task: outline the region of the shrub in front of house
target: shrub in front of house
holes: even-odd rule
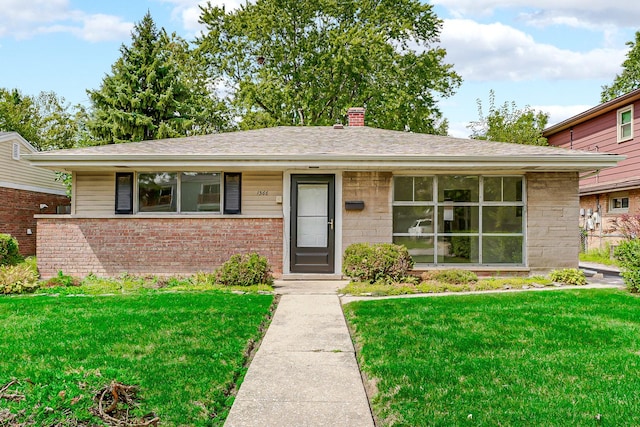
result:
[[[550,280],[554,282],[561,283],[568,285],[584,285],[587,283],[586,278],[583,271],[573,268],[566,268],[568,269],[553,270],[549,275]]]
[[[381,281],[386,281],[401,282],[407,277],[410,270],[414,264],[412,259],[408,252],[407,248],[401,245],[389,244],[379,244],[357,243],[347,247],[344,254],[343,269],[343,274],[355,281],[374,283]]]
[[[236,254],[231,256],[231,258],[215,271],[214,275],[216,284],[227,286],[249,286],[262,284],[273,285],[273,278],[267,258],[256,253],[250,253],[248,254]]]
[[[450,269],[448,270],[433,270],[422,273],[421,278],[424,281],[435,281],[450,284],[466,284],[478,282],[478,276],[472,271],[457,269]]]
[[[4,265],[0,266],[0,293],[5,294],[14,294],[31,293],[38,289],[38,272],[31,264],[26,262],[15,265]]]
[[[626,285],[630,292],[636,293],[640,292],[640,239],[637,238],[623,241],[615,248],[614,253],[615,258],[619,260],[619,264],[622,269],[621,274]]]
[[[0,266],[5,265],[14,265],[18,263],[23,260],[19,253],[19,248],[17,240],[9,234],[0,234]]]

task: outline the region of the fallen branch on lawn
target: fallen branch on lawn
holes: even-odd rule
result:
[[[26,398],[25,397],[25,396],[21,394],[17,393],[6,393],[7,390],[12,386],[18,383],[18,381],[17,380],[13,380],[11,381],[0,388],[0,399],[4,399],[18,402]]]
[[[105,387],[97,393],[98,401],[98,408],[90,411],[99,417],[108,424],[115,427],[142,427],[157,426],[160,419],[154,416],[153,418],[147,421],[129,420],[129,408],[125,411],[117,411],[119,401],[128,406],[135,406],[134,396],[137,391],[137,386],[129,386],[113,381],[109,385]],[[121,415],[122,418],[115,417],[111,414]],[[109,404],[105,409],[105,404]]]

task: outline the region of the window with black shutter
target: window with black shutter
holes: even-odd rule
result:
[[[241,173],[224,173],[224,214],[239,214],[241,211]]]
[[[116,173],[115,209],[115,214],[133,214],[133,173]]]

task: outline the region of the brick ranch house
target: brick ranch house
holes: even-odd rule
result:
[[[38,215],[38,264],[43,277],[53,276],[59,270],[75,275],[157,274],[164,275],[211,271],[235,253],[258,252],[268,258],[276,275],[292,279],[341,277],[343,250],[355,242],[392,242],[407,245],[419,269],[463,267],[487,274],[531,274],[563,267],[577,267],[579,247],[577,236],[578,174],[614,166],[620,157],[609,154],[481,141],[377,129],[363,126],[364,109],[349,109],[351,127],[284,127],[38,153],[28,157],[34,165],[73,173],[73,195],[70,215]]]
[[[626,157],[615,167],[583,174],[579,182],[580,207],[579,214],[580,225],[588,232],[587,247],[602,247],[606,241],[614,245],[621,237],[612,226],[614,220],[624,214],[640,214],[640,149],[638,145],[640,124],[640,89],[638,89],[605,103],[601,104],[548,128],[543,132],[550,145],[569,149],[622,155]]]
[[[9,234],[17,239],[21,255],[25,256],[36,255],[36,220],[33,215],[44,213],[56,213],[58,206],[68,206],[70,202],[66,194],[65,186],[61,183],[56,181],[54,172],[32,166],[23,158],[25,154],[35,153],[36,149],[17,132],[0,132],[0,201],[0,233]]]

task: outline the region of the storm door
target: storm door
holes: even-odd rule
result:
[[[291,272],[298,273],[334,273],[335,241],[335,175],[292,175],[291,196],[292,205],[291,210]]]

